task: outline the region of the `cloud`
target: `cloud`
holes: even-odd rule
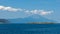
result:
[[[39,10],[41,9],[37,10],[38,9],[30,10],[18,8],[9,7],[8,5],[8,7],[4,6],[0,6],[0,10],[4,10],[2,11],[4,12],[0,11],[0,18],[8,18],[6,19],[15,18],[22,18],[23,16],[23,18],[33,15],[37,14],[38,15],[43,15],[41,16],[45,15],[48,15],[54,13],[54,11],[50,10]],[[6,11],[6,12],[5,13],[5,11]],[[8,11],[8,12],[7,13],[7,11]]]
[[[10,7],[0,6],[0,10],[12,11],[13,12],[19,11],[23,11],[25,9],[15,8]]]
[[[52,14],[53,13],[52,9],[51,11],[41,10],[32,10],[30,11],[26,11],[27,13],[36,14],[41,15],[45,15]]]
[[[40,14],[43,15],[48,15],[53,13],[53,11],[41,11]]]
[[[52,11],[40,10],[34,9],[36,10],[30,10],[32,11],[28,10],[19,8],[15,8],[11,7],[0,6],[0,10],[4,10],[13,12],[22,11],[28,14],[31,14],[29,13],[34,14],[46,15],[50,14],[54,11]]]

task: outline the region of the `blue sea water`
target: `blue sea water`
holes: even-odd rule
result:
[[[0,24],[0,34],[60,34],[60,24]]]

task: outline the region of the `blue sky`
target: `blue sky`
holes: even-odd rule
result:
[[[17,18],[26,17],[26,15],[29,16],[31,14],[27,14],[23,12],[27,10],[30,11],[35,10],[39,10],[50,11],[48,10],[53,11],[53,13],[49,15],[41,15],[44,17],[49,19],[56,20],[60,22],[60,0],[0,0],[0,6],[8,7],[12,7],[17,9],[18,8],[25,9],[25,10],[21,12],[17,11],[19,12],[11,12],[4,10],[0,10],[0,18]]]

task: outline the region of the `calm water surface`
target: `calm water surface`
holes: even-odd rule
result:
[[[60,24],[0,24],[0,34],[60,34]]]

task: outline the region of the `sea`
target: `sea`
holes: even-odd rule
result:
[[[0,34],[60,34],[60,24],[0,24]]]

